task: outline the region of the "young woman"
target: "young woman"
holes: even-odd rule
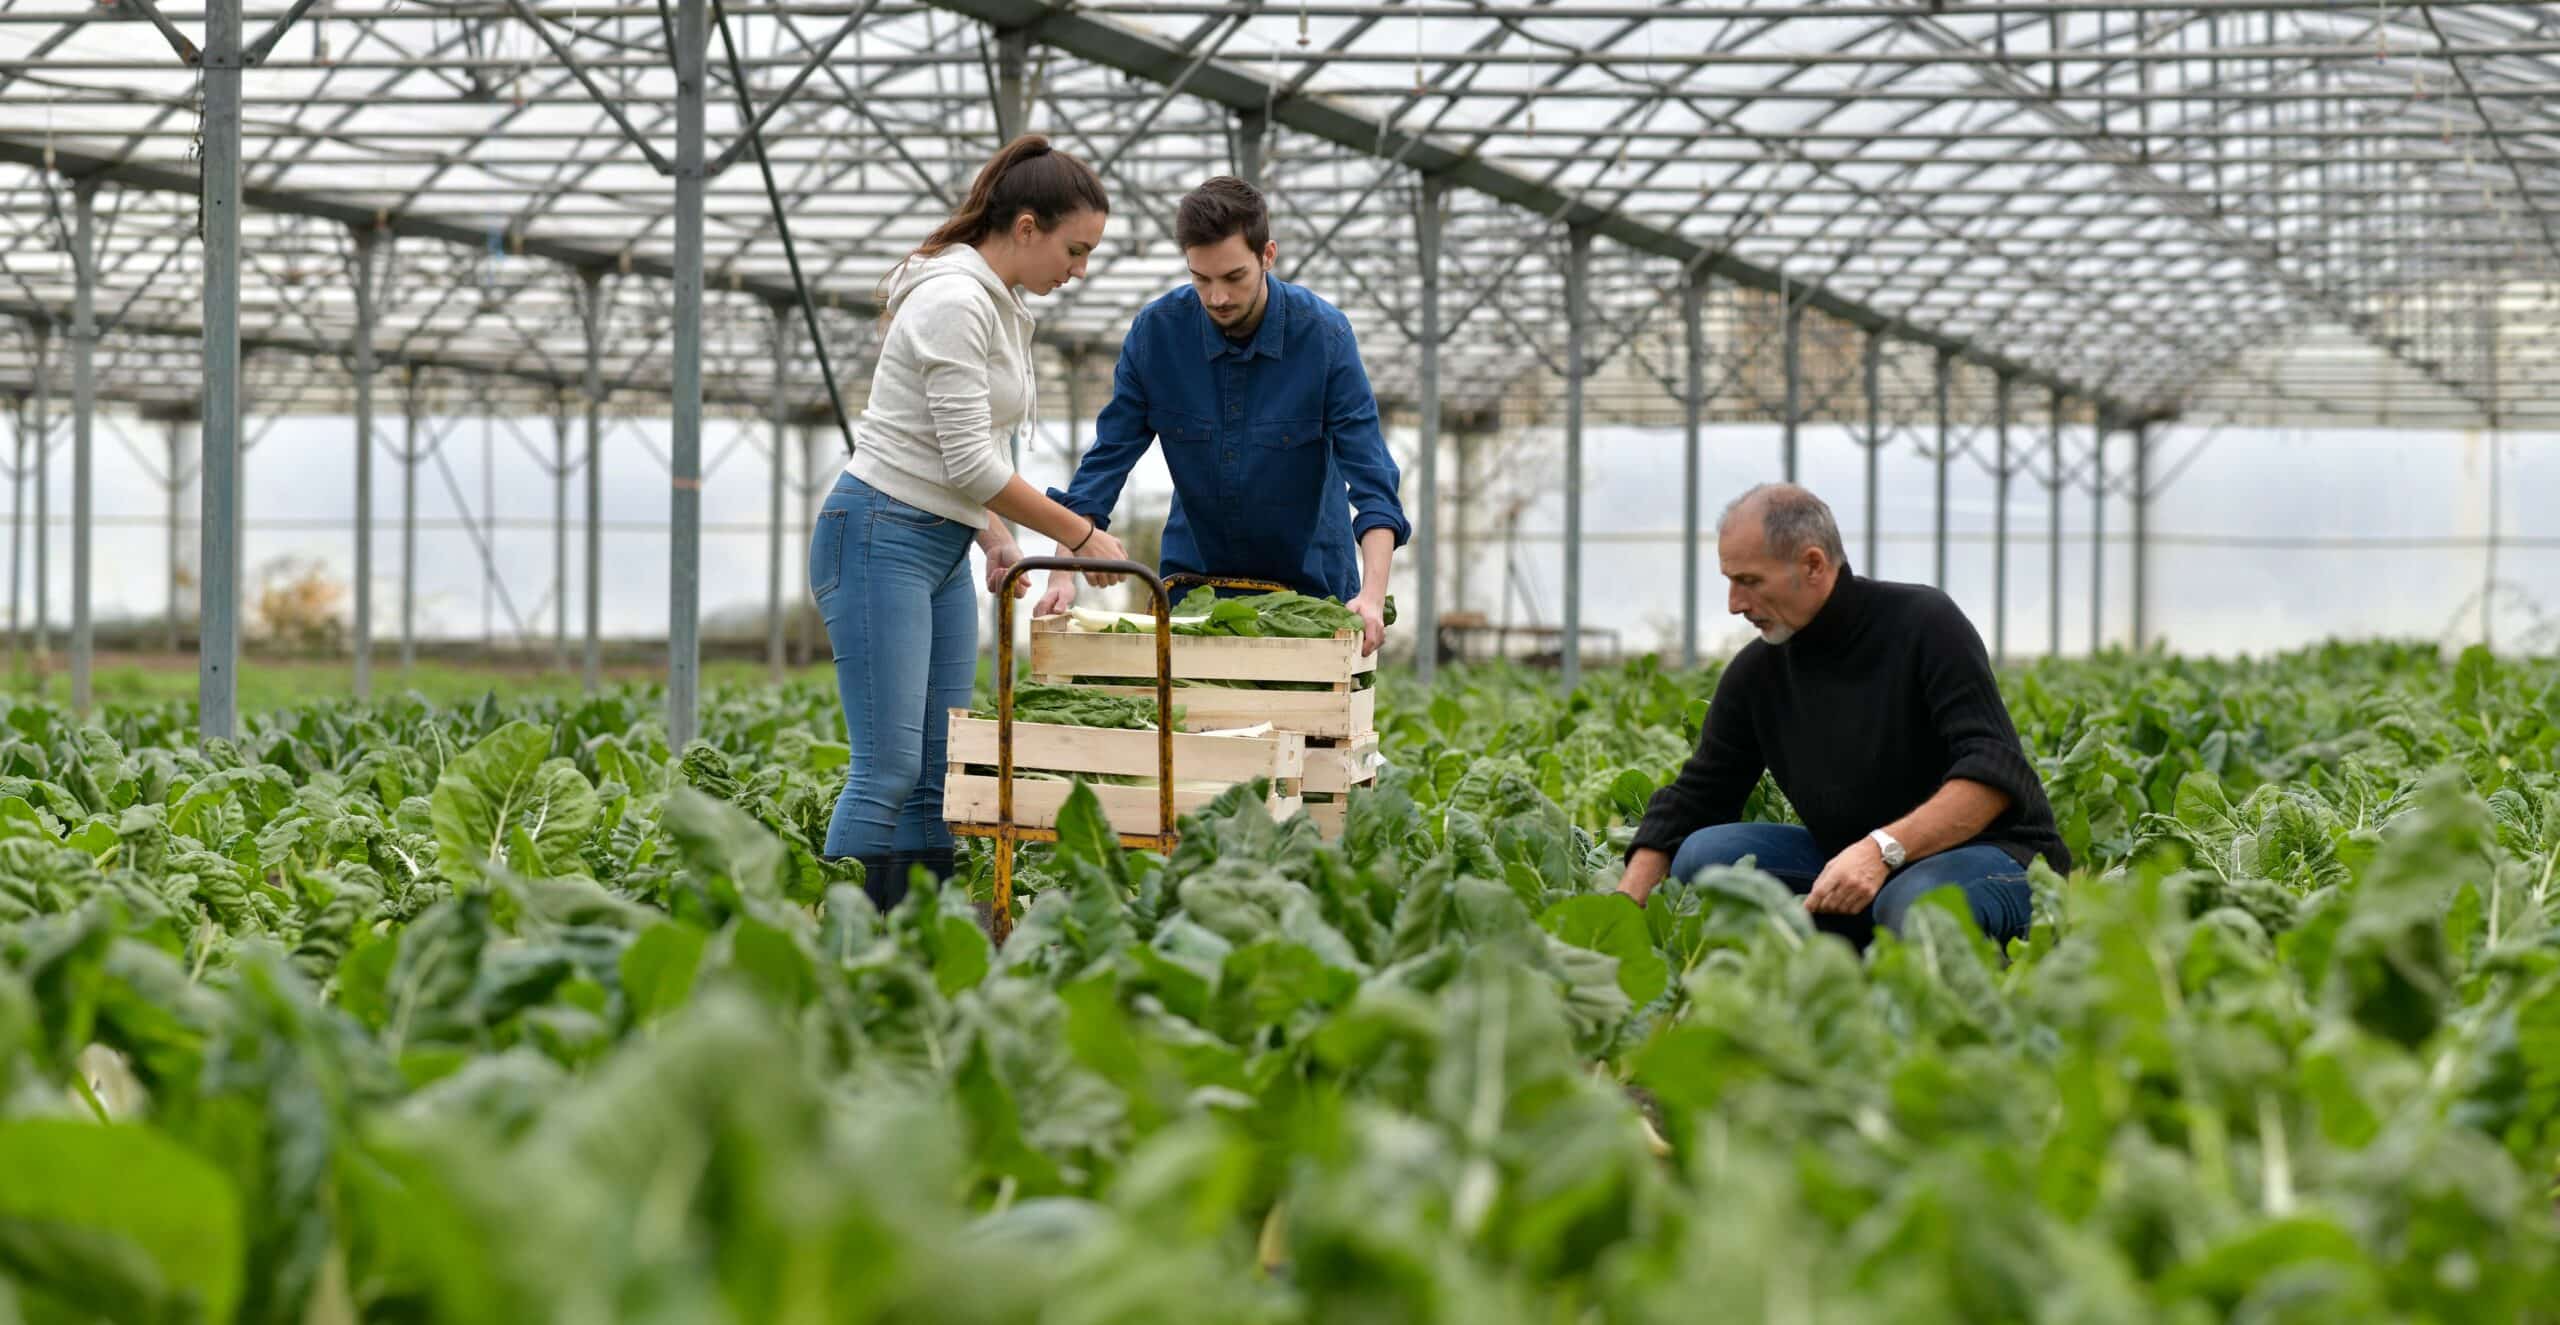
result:
[[[1017,521],[1087,558],[1122,558],[1125,549],[1106,531],[1048,498],[1008,468],[1008,440],[1035,420],[1034,321],[1022,293],[1046,294],[1081,276],[1107,225],[1108,199],[1092,168],[1032,135],[1010,142],[981,170],[965,200],[884,283],[887,328],[850,460],[814,522],[809,582],[829,635],[852,755],[847,780],[833,813],[824,854],[863,862],[869,897],[885,911],[904,897],[915,865],[940,880],[952,872],[953,839],[942,817],[947,710],[970,703],[976,663],[976,614],[967,569],[971,541],[986,550],[990,593],[1021,555],[1004,521]]]

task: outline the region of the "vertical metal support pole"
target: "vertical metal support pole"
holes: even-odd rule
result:
[[[1936,420],[1933,584],[1944,591],[1949,582],[1949,484],[1953,442],[1951,412],[1952,354],[1941,348],[1934,357],[1934,393]]]
[[[1420,495],[1418,528],[1415,539],[1419,549],[1419,615],[1415,652],[1416,676],[1427,687],[1436,679],[1438,644],[1439,509],[1438,460],[1442,409],[1440,395],[1440,261],[1445,183],[1437,177],[1424,176],[1418,193],[1416,214],[1421,300],[1421,341],[1419,348],[1418,450]]]
[[[483,612],[483,651],[494,648],[494,590],[497,586],[494,457],[494,408],[485,378],[479,394],[482,441],[483,508],[478,518],[485,552],[481,559],[481,592]],[[463,512],[466,523],[472,522],[469,513]]]
[[[173,417],[167,421],[166,552],[167,581],[165,615],[166,650],[174,656],[181,648],[180,584],[181,574],[181,500],[184,483],[182,465],[182,421]]]
[[[2113,419],[2102,405],[2097,414],[2093,433],[2092,486],[2090,649],[2093,656],[2103,647],[2105,487],[2106,477],[2105,450]]]
[[[1071,467],[1080,458],[1082,421],[1085,414],[1084,375],[1087,358],[1082,349],[1065,354],[1067,415],[1066,447]]]
[[[49,321],[32,322],[36,376],[34,427],[35,468],[34,475],[33,587],[35,676],[40,685],[50,666],[50,523],[51,381],[50,360],[52,326]]]
[[[601,271],[581,270],[580,310],[584,339],[584,398],[586,450],[584,466],[585,520],[584,553],[584,640],[582,674],[585,693],[595,694],[601,687],[600,609],[601,595],[601,405],[603,397],[601,362]]]
[[[785,500],[789,446],[789,358],[793,343],[793,309],[779,302],[772,307],[774,376],[771,406],[771,459],[768,532],[768,665],[771,680],[778,685],[786,674],[783,600]]]
[[[1234,167],[1238,176],[1258,189],[1268,190],[1265,178],[1268,117],[1259,110],[1237,111],[1234,128]]]
[[[1006,143],[1027,132],[1029,101],[1026,93],[1025,80],[1030,34],[1027,29],[1000,31],[997,35],[998,82],[995,108],[1000,139]]]
[[[375,447],[373,385],[377,368],[374,266],[377,238],[372,226],[353,225],[353,279],[356,325],[353,362],[355,422],[354,697],[361,701],[372,696],[373,588],[373,463]]]
[[[1448,502],[1451,530],[1451,603],[1456,610],[1465,611],[1469,602],[1468,585],[1473,543],[1468,516],[1474,488],[1474,437],[1471,431],[1460,428],[1452,436],[1455,485]]]
[[[92,610],[93,458],[95,399],[94,355],[97,332],[94,306],[96,267],[95,236],[95,179],[83,179],[73,182],[74,314],[71,334],[73,406],[72,504],[71,703],[74,714],[84,718],[91,712],[94,651]]]
[[[9,416],[12,434],[12,461],[10,472],[9,606],[10,673],[14,676],[24,644],[23,588],[24,572],[24,513],[28,467],[27,398],[23,393],[14,400]]]
[[[402,499],[402,582],[400,636],[400,664],[404,681],[411,679],[416,661],[415,608],[417,593],[417,505],[418,469],[421,457],[421,389],[415,365],[404,365],[404,431]]]
[[[1781,294],[1784,301],[1783,332],[1784,339],[1783,356],[1785,396],[1783,428],[1783,478],[1790,483],[1798,482],[1800,435],[1802,412],[1801,334],[1802,326],[1801,306],[1791,295]]]
[[[2062,432],[2066,408],[2066,394],[2057,387],[2050,395],[2048,437],[2050,477],[2048,488],[2049,504],[2049,656],[2059,658],[2062,652],[2063,612],[2062,606],[2063,474]]]
[[[1703,425],[1706,390],[1707,347],[1704,320],[1704,306],[1709,276],[1703,263],[1689,274],[1682,293],[1685,358],[1683,498],[1682,615],[1682,666],[1692,669],[1698,665],[1702,579],[1703,527],[1701,506]]]
[[[1862,364],[1867,424],[1864,462],[1865,542],[1865,573],[1872,578],[1879,573],[1881,516],[1880,501],[1880,454],[1884,443],[1880,375],[1883,332],[1871,330],[1867,335]]]
[[[678,0],[675,56],[677,129],[673,258],[672,468],[669,627],[668,728],[670,749],[680,751],[696,736],[699,650],[703,261],[705,0]]]
[[[1578,687],[1581,672],[1580,633],[1582,603],[1584,403],[1588,367],[1586,341],[1589,317],[1589,271],[1592,231],[1576,225],[1570,232],[1566,289],[1569,363],[1565,476],[1565,529],[1561,677],[1564,692],[1569,695]]]
[[[555,633],[553,653],[553,667],[564,672],[568,665],[569,611],[568,605],[569,571],[568,497],[571,471],[570,443],[573,430],[568,392],[562,391],[555,396],[553,418],[555,439],[554,480],[554,599]]]
[[[242,418],[239,326],[242,48],[241,0],[208,0],[202,83],[201,227],[204,280],[204,415],[201,466],[200,642],[199,653],[200,730],[206,740],[231,740],[237,733],[239,468]]]
[[[2148,483],[2149,436],[2146,425],[2134,422],[2128,430],[2133,444],[2132,483],[2133,544],[2131,574],[2132,592],[2132,644],[2137,653],[2147,644],[2147,637]]]
[[[2494,649],[2495,639],[2492,609],[2495,595],[2500,537],[2503,478],[2500,433],[2501,418],[2494,293],[2485,287],[2481,294],[2478,322],[2483,362],[2489,466],[2488,518],[2480,615],[2483,647]]]
[[[1996,448],[1994,534],[1994,607],[1993,658],[1995,663],[2005,661],[2009,578],[2008,552],[2009,508],[2012,475],[2010,435],[2013,377],[2004,373],[1997,378],[1995,408]]]
[[[803,427],[800,438],[803,467],[802,487],[799,496],[800,517],[797,546],[806,549],[813,538],[817,508],[833,482],[825,457],[833,454],[817,427]],[[795,597],[796,606],[793,612],[796,657],[799,665],[814,663],[813,628],[816,616],[809,599]],[[805,589],[805,576],[801,583]]]

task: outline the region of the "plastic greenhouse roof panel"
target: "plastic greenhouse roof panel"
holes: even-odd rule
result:
[[[1701,260],[1723,280],[1807,299],[1826,317],[2143,409],[2166,408],[2246,347],[2330,323],[2456,394],[2476,397],[2502,375],[2480,347],[2426,346],[2426,319],[2464,298],[2501,320],[2535,300],[2485,293],[2484,268],[2545,281],[2556,240],[2535,181],[2554,161],[2517,112],[2552,86],[2550,6],[2080,3],[1342,3],[1248,10],[1223,3],[1047,4],[1037,0],[735,7],[726,11],[758,107],[792,93],[764,127],[823,304],[852,311],[995,143],[993,24],[1036,24],[1023,74],[1032,122],[1099,162],[1130,212],[1090,289],[1051,303],[1058,343],[1108,343],[1129,312],[1182,275],[1152,207],[1230,158],[1237,114],[1271,112],[1265,155],[1286,253],[1314,254],[1303,275],[1349,309],[1378,357],[1409,353],[1412,170],[1449,175],[1453,223],[1487,203],[1500,223],[1449,245],[1443,299],[1505,325],[1558,323],[1558,258],[1563,222],[1597,226],[1594,265],[1624,264],[1658,287]],[[389,220],[410,282],[380,308],[380,337],[476,363],[577,355],[573,282],[509,274],[508,263],[662,276],[672,262],[672,191],[653,158],[671,152],[674,90],[654,5],[413,0],[306,13],[244,81],[245,242],[267,260],[244,272],[244,323],[276,344],[342,342],[353,333],[352,301],[318,288],[345,260],[344,225]],[[70,0],[39,0],[0,13],[0,187],[53,245],[65,173],[98,171],[102,208],[143,216],[114,194],[186,196],[192,187],[196,78],[147,21]],[[752,160],[734,156],[706,189],[706,287],[706,340],[748,347],[788,279]],[[155,290],[189,275],[187,225],[124,228],[102,242],[99,303],[182,321],[186,302]],[[27,255],[23,222],[0,291],[19,314],[63,319],[66,269]],[[712,160],[735,145],[741,116],[716,51],[704,117]],[[721,392],[755,394],[771,368],[749,347],[713,365]],[[419,297],[433,280],[507,290],[526,310]],[[1504,362],[1538,377],[1538,347],[1507,335]],[[253,35],[284,16],[281,0],[249,6]],[[318,236],[266,224],[274,213],[319,225]],[[27,370],[15,345],[1,349],[0,376]],[[171,24],[200,32],[201,12],[170,7]]]

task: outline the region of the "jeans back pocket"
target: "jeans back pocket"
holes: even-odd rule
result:
[[[809,554],[808,580],[813,596],[822,599],[833,591],[841,578],[847,511],[839,507],[820,510],[814,523]]]

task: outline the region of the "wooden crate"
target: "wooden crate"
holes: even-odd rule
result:
[[[1348,802],[1346,797],[1332,796],[1321,798],[1310,797],[1304,800],[1303,807],[1308,817],[1316,826],[1321,837],[1328,842],[1339,842],[1345,828]]]
[[[1371,759],[1379,749],[1379,739],[1375,731],[1365,731],[1352,736],[1339,738],[1309,736],[1305,753],[1306,769],[1302,790],[1309,795],[1341,796],[1355,786],[1369,785],[1376,780],[1377,770]]]
[[[1271,723],[1276,730],[1346,740],[1375,730],[1376,691],[1355,688],[1359,677],[1376,671],[1376,657],[1362,657],[1358,632],[1343,632],[1330,639],[1271,639],[1176,637],[1171,641],[1171,668],[1176,681],[1260,681],[1326,685],[1327,691],[1237,689],[1217,686],[1176,686],[1173,703],[1185,711],[1182,727],[1193,732]],[[1151,630],[1133,634],[1074,631],[1064,616],[1034,619],[1031,628],[1032,679],[1043,684],[1073,684],[1085,677],[1105,693],[1153,698],[1157,646]]]
[[[1073,782],[1022,778],[1024,772],[1146,778],[1147,785],[1089,783],[1115,833],[1150,835],[1171,830],[1158,819],[1158,734],[1151,730],[1114,730],[1017,721],[1014,725],[1014,823],[1027,828],[1051,829]],[[1277,819],[1297,813],[1306,765],[1304,736],[1289,731],[1260,737],[1175,734],[1173,754],[1176,815],[1201,809],[1232,786],[1259,778],[1271,780],[1266,808]],[[953,824],[993,825],[998,819],[999,779],[993,772],[972,773],[969,767],[998,765],[997,722],[950,709],[944,815]]]

